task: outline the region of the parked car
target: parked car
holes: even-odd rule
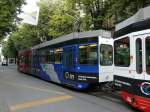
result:
[[[3,60],[1,65],[4,66],[8,66],[8,64],[7,60]]]

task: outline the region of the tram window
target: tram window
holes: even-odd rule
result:
[[[54,61],[54,51],[52,50],[46,50],[39,53],[41,54],[39,58],[40,58],[40,63],[47,63],[47,64],[55,62]]]
[[[37,54],[35,56],[35,64],[39,64],[40,62],[40,56],[41,55]]]
[[[25,56],[22,56],[21,58],[21,62],[24,63],[25,61]]]
[[[40,63],[45,63],[46,62],[45,59],[45,55],[40,55]]]
[[[142,41],[139,37],[136,41],[136,69],[137,73],[141,74],[142,72]]]
[[[62,58],[61,60],[62,54],[62,49],[56,49],[55,52],[55,64],[61,64],[62,62]]]
[[[64,61],[64,65],[67,66],[72,66],[73,64],[73,49],[70,49],[68,50],[63,53]]]
[[[100,47],[100,64],[105,66],[108,65],[112,65],[113,61],[113,49],[111,45],[102,44]]]
[[[146,40],[145,44],[146,42],[146,71],[149,75],[150,73],[150,37],[147,37]]]
[[[41,63],[40,62],[40,55],[39,51],[34,51],[33,53],[32,60],[34,65]]]
[[[45,52],[45,61],[46,63],[50,63],[50,52],[51,51],[47,50]]]
[[[68,60],[68,54],[69,53],[65,52],[63,54],[64,60],[63,58],[64,61],[64,65],[67,66],[68,66],[68,62],[67,64]]]
[[[31,63],[30,59],[31,61],[30,55],[26,55],[25,63],[30,64]]]
[[[54,52],[55,51],[51,50],[49,52],[49,63],[54,63]]]
[[[22,56],[20,54],[19,59],[19,63],[22,63]]]
[[[115,41],[114,44],[114,62],[115,66],[128,67],[130,64],[130,44],[129,37],[126,37]]]
[[[40,57],[40,63],[44,64],[45,62],[46,64],[46,56],[45,51],[39,51]]]
[[[69,65],[73,65],[73,49],[70,49],[69,56]]]
[[[31,63],[31,57],[29,55],[29,63]]]
[[[90,45],[81,45],[79,48],[79,64],[90,65],[98,64],[97,53],[97,48],[98,50],[97,45],[98,44],[92,44]]]

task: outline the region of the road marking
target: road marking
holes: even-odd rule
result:
[[[24,87],[25,88],[37,90],[44,92],[55,93],[55,94],[64,95],[65,93],[53,90],[42,89],[37,87],[34,87],[29,85],[25,85],[14,83],[4,82],[0,82],[0,83],[9,85],[13,86],[17,86],[23,88]]]
[[[29,102],[20,104],[14,105],[10,107],[10,112],[15,112],[20,110],[27,109],[37,106],[43,105],[46,104],[50,104],[58,102],[65,100],[68,100],[74,97],[70,96],[71,95],[63,95],[65,96],[60,96],[49,98],[44,99],[36,100]]]

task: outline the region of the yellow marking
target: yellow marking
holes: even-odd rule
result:
[[[21,104],[18,104],[10,107],[11,112],[15,112],[20,110],[27,109],[37,106],[43,105],[46,104],[50,104],[58,102],[65,100],[67,100],[73,98],[73,97],[69,95],[64,95],[66,96],[59,96],[51,98],[44,99],[36,100],[29,102]]]

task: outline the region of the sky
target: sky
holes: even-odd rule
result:
[[[30,14],[38,10],[38,7],[36,3],[41,0],[25,0],[27,4],[22,6],[22,9],[23,13],[22,13],[18,16],[24,20],[21,22],[26,23],[32,24],[33,23],[34,25],[34,21],[35,21],[33,17],[30,16]]]
[[[37,8],[36,2],[41,1],[39,0],[26,0],[26,2],[27,4],[23,6],[22,10],[26,12],[30,12],[35,10],[35,8]]]

